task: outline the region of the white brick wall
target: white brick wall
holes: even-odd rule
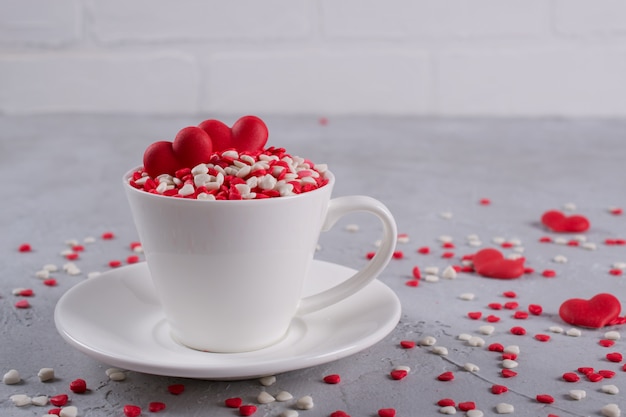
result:
[[[227,2],[215,0],[0,0],[0,114],[72,112],[121,113],[243,113],[378,114],[457,116],[575,116],[626,117],[626,1],[620,0],[235,0]]]

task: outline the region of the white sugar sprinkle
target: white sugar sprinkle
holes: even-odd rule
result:
[[[467,362],[469,363],[464,364],[464,369],[469,372],[477,372],[480,370],[478,366],[472,363]]]
[[[468,242],[468,245],[472,247],[478,247],[482,245],[482,242],[479,240],[472,240]]]
[[[41,382],[47,382],[53,380],[55,377],[54,369],[52,368],[41,368],[37,374]]]
[[[89,279],[94,278],[102,274],[101,273],[101,272],[96,271],[92,271],[87,274],[87,278]]]
[[[574,328],[570,328],[572,329],[567,330],[566,335],[573,337],[579,337],[583,334],[582,333],[579,329]]]
[[[595,250],[597,249],[597,245],[595,243],[591,242],[586,242],[581,245],[582,248],[589,250]]]
[[[502,367],[506,369],[512,369],[518,367],[519,363],[515,361],[510,359],[504,359],[502,362]]]
[[[625,270],[626,268],[626,262],[616,262],[612,264],[612,267],[616,269]]]
[[[619,390],[617,386],[613,385],[604,385],[601,387],[601,391],[605,393],[613,395],[617,395],[619,392]]]
[[[587,236],[583,235],[574,235],[572,239],[579,242],[586,242],[587,240]]]
[[[570,390],[569,393],[570,398],[574,399],[575,400],[580,400],[585,398],[586,396],[586,391],[577,389],[573,390]]]
[[[456,408],[453,406],[444,406],[439,409],[439,412],[442,414],[448,415],[452,415],[456,414]]]
[[[562,327],[558,326],[551,326],[550,328],[549,326],[549,331],[551,331],[553,333],[557,333],[559,334],[564,333],[564,329]]]
[[[62,408],[59,417],[77,417],[78,413],[78,410],[76,406],[67,406]]]
[[[53,264],[45,264],[42,269],[46,271],[53,272],[57,272],[59,269],[57,265]]]
[[[437,341],[437,339],[435,337],[431,336],[427,336],[419,340],[418,344],[422,346],[433,346]]]
[[[292,399],[293,399],[293,395],[290,393],[286,391],[281,391],[275,397],[277,401],[282,402],[288,401]]]
[[[15,406],[20,407],[26,406],[31,404],[32,400],[31,397],[28,396],[24,394],[14,394],[16,395],[12,395],[9,397]]]
[[[492,242],[499,245],[500,245],[507,241],[506,240],[504,237],[497,236],[492,238]]]
[[[13,385],[18,383],[22,380],[18,371],[14,369],[12,369],[3,375],[3,383],[7,385]]]
[[[617,331],[609,331],[604,334],[604,338],[610,340],[619,340],[621,337],[620,333]]]
[[[444,219],[451,219],[453,217],[453,213],[448,211],[445,211],[440,213],[440,217]]]
[[[284,410],[280,415],[280,417],[298,417],[299,415],[299,413],[295,410]]]
[[[462,341],[469,341],[472,337],[472,335],[466,333],[462,333],[458,335],[457,338]]]
[[[567,245],[568,241],[569,240],[563,237],[555,237],[553,241],[555,244],[566,245]]]
[[[621,416],[621,411],[618,405],[616,404],[610,404],[603,406],[600,411],[603,416],[608,417],[617,417]]]
[[[39,406],[46,406],[48,403],[48,397],[45,395],[41,395],[34,397],[31,399],[31,403],[34,405]]]
[[[358,224],[349,224],[345,226],[345,230],[349,232],[357,232],[361,229],[360,228]]]
[[[506,403],[500,403],[496,405],[496,412],[499,414],[510,414],[514,412],[514,406],[510,404]]]
[[[491,325],[482,325],[484,326],[480,326],[478,330],[481,334],[487,335],[491,335],[495,331],[495,327]]]
[[[443,243],[449,243],[453,242],[453,237],[448,235],[442,235],[438,237],[438,240]]]
[[[567,263],[568,259],[563,255],[556,255],[553,259],[554,262],[559,263]]]
[[[520,353],[520,347],[517,345],[512,345],[505,347],[503,351],[505,353],[509,353],[517,355],[521,354]]]
[[[576,204],[571,202],[569,203],[565,203],[563,206],[563,210],[570,211],[575,211],[577,208]]]
[[[473,293],[464,293],[460,295],[459,296],[459,297],[461,300],[470,301],[475,299],[475,294]]]
[[[436,275],[430,274],[426,274],[423,279],[424,281],[434,283],[432,282],[437,282],[440,280],[438,276]]]
[[[411,372],[411,368],[408,366],[404,365],[400,365],[393,368],[395,369],[393,370],[398,371],[407,371],[405,372],[409,373]]]
[[[424,268],[424,273],[427,274],[438,275],[439,273],[439,268],[435,266],[429,266]]]
[[[312,409],[314,405],[313,400],[311,396],[306,396],[299,398],[296,403],[296,407],[302,410],[307,410]]]
[[[259,382],[264,386],[269,386],[273,385],[276,381],[276,377],[274,376],[265,376],[267,377],[260,378]]]
[[[513,251],[519,254],[523,254],[525,252],[525,248],[521,246],[517,246],[513,248]]]
[[[455,269],[451,266],[449,266],[445,268],[442,273],[442,277],[446,279],[453,279],[457,278],[457,273]]]
[[[471,410],[468,410],[466,413],[466,417],[484,417],[484,413],[481,410],[475,409]]]
[[[50,276],[50,271],[43,269],[44,270],[37,271],[35,274],[36,277],[42,279],[48,279]]]
[[[261,404],[268,404],[274,402],[276,399],[271,395],[265,391],[261,391],[257,397],[257,402]]]
[[[443,356],[447,356],[448,354],[448,349],[442,346],[436,346],[432,348],[432,352],[438,355]]]
[[[485,340],[480,337],[476,336],[472,337],[468,340],[468,345],[474,347],[481,347],[485,345]]]

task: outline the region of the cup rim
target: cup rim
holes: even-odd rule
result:
[[[324,171],[323,175],[329,180],[327,184],[314,190],[303,193],[287,196],[276,197],[261,199],[231,200],[201,200],[189,198],[177,198],[148,192],[135,188],[129,184],[129,180],[135,172],[142,168],[142,166],[139,166],[127,171],[122,178],[123,185],[126,189],[148,198],[166,199],[162,201],[180,201],[191,202],[191,204],[213,204],[217,203],[222,204],[240,204],[243,202],[246,204],[269,204],[270,202],[290,200],[320,193],[328,189],[326,187],[333,187],[335,180],[334,174],[329,170]]]

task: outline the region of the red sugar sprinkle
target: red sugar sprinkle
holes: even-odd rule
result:
[[[493,343],[488,346],[488,350],[490,351],[497,352],[502,352],[504,351],[504,347],[502,344],[498,343]]]
[[[445,407],[450,406],[455,407],[456,405],[455,401],[453,399],[447,398],[443,398],[437,402],[437,405],[441,407]]]
[[[517,326],[510,328],[510,331],[512,334],[521,336],[526,334],[526,330],[523,327]]]
[[[512,291],[507,291],[502,294],[504,297],[511,298],[516,298],[517,296],[516,292]]]
[[[31,289],[24,289],[20,290],[18,295],[27,297],[32,296],[34,295],[34,291]]]
[[[462,402],[458,404],[458,407],[460,411],[466,411],[473,410],[477,407],[476,406],[475,402],[471,401],[467,401],[469,402]]]
[[[608,370],[600,370],[599,369],[598,374],[607,379],[609,379],[613,378],[616,374],[614,371]]]
[[[418,287],[420,281],[416,279],[414,279],[406,282],[406,285],[412,287]]]
[[[500,318],[498,316],[492,315],[490,315],[486,317],[486,321],[489,322],[494,323],[500,321]]]
[[[113,232],[106,232],[101,235],[101,237],[102,239],[107,240],[113,239],[115,236]]]
[[[369,252],[366,254],[366,258],[371,260],[372,259],[373,259],[376,254],[376,252]]]
[[[394,380],[400,380],[405,378],[408,374],[409,373],[405,370],[394,370],[390,372],[390,377]]]
[[[553,270],[547,269],[543,271],[542,274],[544,277],[549,278],[556,277],[556,272]]]
[[[126,417],[137,417],[141,415],[141,408],[135,405],[125,405],[123,409],[123,411]]]
[[[494,384],[491,388],[491,392],[494,394],[499,395],[508,392],[508,388],[507,387],[502,385]]]
[[[607,360],[608,360],[612,362],[620,362],[623,360],[623,356],[621,353],[617,352],[613,352],[606,355]]]
[[[503,353],[502,355],[502,359],[505,360],[509,359],[510,360],[516,360],[517,358],[517,354],[513,353]]]
[[[513,243],[509,242],[503,242],[501,245],[502,248],[512,248],[514,246]]]
[[[450,259],[448,258],[453,258],[455,256],[453,252],[445,252],[440,256],[443,258]]]
[[[607,339],[603,339],[599,341],[599,344],[604,347],[611,347],[616,343],[614,342],[616,341]]]
[[[414,341],[404,340],[400,342],[400,346],[405,349],[409,349],[414,348],[416,344]]]
[[[447,249],[451,249],[455,248],[455,247],[454,243],[450,242],[446,242],[442,244],[442,248]]]
[[[481,318],[482,316],[482,312],[470,312],[467,314],[469,318],[473,320],[477,320]]]
[[[567,242],[567,245],[570,246],[576,247],[580,245],[579,241],[575,240],[571,240]]]
[[[132,242],[131,241],[130,246],[129,244],[131,250],[133,250],[137,248],[137,247],[141,247],[142,246],[140,242],[136,241]]]
[[[570,382],[577,382],[581,379],[580,378],[576,373],[570,372],[566,372],[568,373],[564,373],[562,377],[565,381]]]
[[[242,405],[243,401],[241,398],[237,397],[233,397],[225,400],[225,406],[229,408],[238,408]]]
[[[552,238],[548,236],[544,236],[539,239],[539,242],[544,243],[550,243],[552,242]]]
[[[491,204],[491,200],[487,198],[482,198],[479,200],[479,204],[482,205],[489,205]]]
[[[420,247],[417,251],[418,253],[423,254],[429,254],[430,252],[430,248],[426,246],[422,247]]]
[[[148,406],[149,411],[154,413],[162,411],[166,408],[166,404],[162,402],[150,402]]]
[[[385,408],[383,409],[379,409],[378,412],[378,416],[381,417],[395,417],[396,413],[396,410],[393,408]]]
[[[421,277],[421,272],[418,266],[414,266],[412,270],[412,274],[415,279],[420,279]]]
[[[185,388],[186,387],[182,384],[171,384],[173,385],[169,385],[167,388],[170,393],[174,395],[179,395],[184,392]]]
[[[534,273],[534,269],[530,267],[525,267],[524,270],[524,274],[530,274]]]
[[[27,243],[23,243],[18,247],[18,251],[23,253],[27,252],[31,252],[32,250],[32,249],[31,245]]]
[[[43,281],[43,284],[47,286],[56,286],[57,284],[57,280],[53,278],[50,278]]]
[[[554,402],[554,398],[551,396],[547,394],[540,394],[536,396],[537,401],[541,403],[551,404]]]
[[[601,374],[597,373],[590,373],[586,375],[586,377],[587,379],[592,382],[598,382],[604,379],[604,378]]]
[[[60,414],[62,410],[61,408],[56,408],[48,410],[48,414],[53,415],[60,415]]]
[[[341,410],[338,410],[333,412],[328,416],[331,417],[350,417],[350,415],[345,412]]]
[[[23,299],[18,301],[13,305],[17,308],[22,309],[30,308],[30,304],[27,300]]]
[[[609,212],[614,215],[621,215],[623,213],[623,209],[618,207],[613,207],[609,209]]]
[[[450,381],[454,379],[454,375],[453,372],[448,371],[441,374],[437,377],[438,380],[443,381]]]
[[[581,373],[585,375],[587,375],[593,373],[594,373],[594,368],[590,367],[580,367],[576,370]]]
[[[242,416],[249,416],[253,415],[257,410],[257,407],[254,405],[242,405],[239,409],[239,414]]]
[[[122,265],[122,262],[118,260],[112,260],[107,264],[112,268],[116,268]]]
[[[508,302],[504,304],[504,308],[507,309],[513,310],[518,308],[519,307],[519,303],[515,302]]]
[[[332,374],[325,376],[323,379],[324,382],[328,384],[336,384],[340,383],[341,379],[340,375],[338,374]]]
[[[495,310],[501,310],[502,308],[502,304],[500,303],[492,303],[488,304],[488,307]]]
[[[75,252],[73,252],[65,255],[66,259],[71,260],[77,260],[79,258],[79,254]]]
[[[543,311],[543,310],[542,306],[535,304],[531,304],[528,306],[528,310],[531,314],[536,315],[541,315]]]
[[[80,245],[73,245],[71,249],[75,252],[80,252],[84,251],[84,246]]]
[[[615,268],[610,270],[609,271],[609,272],[611,275],[618,276],[622,275],[623,271],[621,269]]]
[[[69,387],[71,391],[78,394],[87,392],[87,385],[85,380],[83,379],[77,379],[69,383],[71,384],[69,386]]]
[[[403,251],[397,250],[399,251],[394,251],[392,256],[393,256],[394,259],[400,259],[404,258],[404,254]]]
[[[60,395],[53,396],[49,398],[50,403],[55,406],[57,407],[61,407],[67,404],[69,398],[67,394],[58,394]]]
[[[537,334],[533,337],[535,337],[535,339],[541,342],[545,342],[549,341],[551,337],[549,335],[545,334]]]
[[[513,316],[513,318],[518,319],[527,319],[529,315],[527,312],[523,311],[516,311]]]
[[[140,259],[139,256],[135,255],[130,255],[132,256],[128,256],[126,261],[127,261],[128,264],[133,264],[139,262]]]
[[[503,369],[501,372],[502,377],[507,378],[509,378],[517,376],[517,372],[513,371],[510,369]]]

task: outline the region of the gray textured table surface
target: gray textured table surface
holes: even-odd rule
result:
[[[296,397],[312,395],[316,407],[298,413],[302,416],[327,416],[340,409],[352,416],[376,416],[380,408],[394,408],[399,416],[440,415],[437,400],[473,401],[485,415],[495,415],[497,403],[512,404],[518,416],[598,416],[605,404],[616,403],[626,412],[625,394],[610,395],[602,391],[602,385],[612,384],[626,392],[626,375],[621,364],[605,359],[608,352],[626,352],[624,339],[609,348],[598,345],[607,330],[623,331],[621,325],[597,330],[583,329],[580,338],[549,332],[551,325],[571,329],[556,314],[562,301],[574,297],[586,298],[609,291],[626,303],[626,277],[608,274],[614,262],[626,262],[626,246],[604,244],[605,239],[626,238],[626,215],[611,215],[608,207],[626,207],[626,121],[427,120],[395,118],[331,118],[326,126],[313,117],[267,117],[272,144],[331,167],[338,179],[334,195],[367,194],[382,200],[396,216],[399,232],[409,234],[409,242],[397,244],[405,258],[393,260],[380,278],[401,299],[403,314],[397,328],[379,343],[352,356],[315,367],[277,375],[277,383],[267,388],[255,380],[221,382],[170,377],[128,372],[126,381],[111,382],[104,373],[108,367],[67,345],[54,328],[53,311],[58,298],[72,286],[87,279],[87,272],[109,270],[108,261],[127,258],[129,244],[137,238],[119,179],[126,170],[138,164],[145,147],[155,140],[170,140],[181,127],[200,122],[204,117],[61,116],[0,117],[0,171],[3,182],[0,255],[0,373],[18,369],[23,381],[16,385],[0,384],[0,415],[5,416],[42,416],[53,406],[16,407],[8,397],[18,393],[30,396],[68,393],[80,416],[122,416],[124,404],[141,405],[145,416],[150,401],[162,401],[168,406],[159,416],[234,416],[238,411],[224,407],[224,398],[239,397],[254,404],[260,391],[288,391]],[[462,273],[455,279],[423,282],[416,288],[407,286],[413,267],[460,265],[460,256],[477,251],[466,243],[469,234],[479,235],[484,247],[496,246],[493,238],[519,239],[528,266],[536,271],[516,280],[495,280]],[[366,253],[372,250],[380,232],[374,222],[355,214],[322,236],[318,258],[354,268],[364,265]],[[584,238],[598,245],[596,250],[538,241],[548,233],[538,224],[543,211],[575,203],[577,212],[586,215],[593,225]],[[56,272],[58,286],[46,287],[34,274],[46,264],[64,265],[65,260],[60,254],[69,238],[81,241],[88,236],[97,237],[76,262],[84,273],[74,276]],[[502,296],[504,291],[516,291],[520,311],[530,304],[541,304],[544,314],[523,320],[512,319],[513,310],[490,310],[488,303],[512,301]],[[503,379],[500,355],[485,348],[494,342],[521,347],[517,377]],[[565,383],[561,376],[583,366],[617,371],[614,378],[596,382]],[[446,358],[432,353],[430,348],[400,349],[400,340],[416,340],[433,335],[449,352]],[[293,407],[293,402],[259,405],[256,416],[276,416]],[[13,304],[23,297],[11,295],[14,288],[33,288],[29,309],[18,309]],[[491,336],[478,333],[488,314],[501,316]],[[73,395],[68,386],[76,377],[86,379],[90,392]],[[402,381],[393,381],[388,373],[398,365],[410,366],[412,372]],[[487,345],[474,348],[457,337],[464,333],[482,337]],[[43,367],[55,368],[56,380],[42,383],[36,375]],[[326,385],[321,378],[333,372],[343,377],[339,385]],[[186,391],[177,397],[168,393],[168,385],[182,382]],[[549,406],[536,401],[536,394],[552,394],[556,402]],[[571,389],[586,390],[586,398],[577,402],[568,396]],[[455,249],[442,249],[440,236],[452,236]],[[497,396],[490,392],[493,384],[507,385],[509,392]],[[524,326],[529,333],[519,337],[508,332],[512,326]],[[454,371],[454,381],[437,381],[438,374]],[[18,253],[18,246],[26,241],[34,247],[31,253]],[[469,311],[483,311],[483,318],[474,322],[466,316]],[[461,369],[467,361],[481,368],[474,374]],[[553,268],[558,276],[544,279],[540,271]],[[105,231],[115,232],[115,240],[103,241],[100,237]],[[549,343],[533,339],[537,333],[550,334]],[[475,293],[474,301],[460,300],[462,293]],[[428,256],[416,252],[423,245],[432,248]],[[344,228],[350,223],[361,226],[354,234]],[[553,262],[556,255],[566,256],[567,263]],[[479,205],[480,198],[490,198],[491,205]],[[454,258],[442,258],[444,251],[454,252]]]

